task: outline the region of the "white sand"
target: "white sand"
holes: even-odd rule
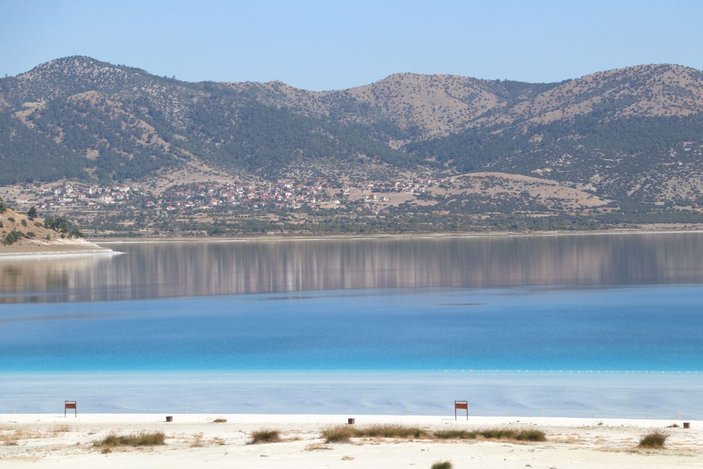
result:
[[[63,258],[68,257],[93,256],[116,255],[121,253],[102,247],[94,243],[81,238],[62,239],[58,238],[51,241],[36,239],[28,240],[24,239],[16,244],[9,246],[4,246],[0,245],[0,261],[5,260],[23,260]]]
[[[308,468],[429,468],[437,461],[451,461],[454,468],[634,468],[703,468],[703,421],[690,421],[691,429],[682,429],[682,421],[503,417],[470,417],[468,421],[447,416],[437,417],[338,415],[236,415],[175,414],[172,423],[166,423],[164,414],[81,414],[64,418],[63,414],[0,414],[0,467],[49,467],[64,468],[87,467],[175,467]],[[420,426],[429,430],[448,429],[523,428],[544,430],[548,442],[536,443],[521,443],[505,441],[456,441],[381,439],[355,439],[352,443],[324,444],[319,432],[328,426],[346,423],[348,417],[355,417],[357,426],[378,423],[394,423]],[[166,435],[166,445],[149,448],[117,448],[105,455],[92,443],[111,433],[128,434],[140,431],[163,431]],[[636,448],[639,438],[653,430],[662,430],[669,434],[665,450],[640,450]],[[249,446],[251,432],[260,429],[279,429],[285,442]],[[227,423],[212,423],[217,418],[227,419]],[[678,428],[666,427],[677,423]]]

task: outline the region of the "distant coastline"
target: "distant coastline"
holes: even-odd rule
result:
[[[36,259],[47,257],[65,257],[121,254],[101,244],[109,244],[195,243],[260,242],[357,240],[402,240],[435,239],[496,238],[521,237],[582,236],[631,235],[664,234],[703,234],[703,225],[689,225],[681,227],[664,224],[661,225],[646,225],[633,228],[623,228],[603,230],[587,230],[569,231],[565,230],[545,231],[490,231],[379,233],[365,233],[361,234],[345,233],[321,234],[284,233],[263,235],[213,236],[198,237],[192,236],[134,237],[111,236],[86,239],[63,239],[50,242],[39,242],[0,247],[0,260]]]
[[[684,234],[703,233],[703,225],[688,225],[684,227],[679,227],[666,224],[660,225],[648,225],[632,228],[623,228],[603,230],[587,230],[569,231],[565,230],[545,231],[486,231],[440,232],[374,233],[355,234],[351,233],[316,234],[304,234],[300,233],[280,234],[224,236],[212,236],[198,237],[194,236],[134,237],[112,236],[88,239],[92,242],[105,244],[122,243],[126,244],[153,243],[241,242],[286,241],[359,240],[370,239],[442,239],[483,238],[494,237],[498,238],[511,237],[585,236],[606,235],[677,234]]]

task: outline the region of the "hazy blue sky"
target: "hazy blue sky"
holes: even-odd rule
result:
[[[112,63],[136,66],[155,74],[172,76],[189,81],[260,81],[279,80],[308,89],[337,89],[369,83],[396,72],[449,73],[490,79],[503,78],[535,82],[557,81],[611,68],[646,63],[675,63],[703,69],[703,0],[634,1],[569,0],[401,1],[304,1],[56,0],[0,0],[0,75],[15,75],[51,59],[71,55],[86,55]]]

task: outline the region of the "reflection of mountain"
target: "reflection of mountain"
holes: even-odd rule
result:
[[[45,259],[0,260],[0,302],[7,301],[14,301],[12,294],[17,293],[21,295],[18,301],[70,300],[83,300],[94,299],[89,296],[74,297],[73,291],[77,285],[81,285],[81,289],[87,289],[97,280],[90,277],[89,272],[94,272],[96,267],[101,261],[106,262],[105,258],[85,256],[78,257],[58,257],[50,261]]]
[[[400,240],[384,239],[358,240],[127,244],[114,247],[128,254],[108,259],[75,259],[71,260],[4,262],[0,265],[0,301],[82,301],[218,294],[366,288],[473,287],[494,287],[528,285],[572,285],[576,286],[666,283],[703,283],[703,258],[691,254],[703,251],[703,234],[652,234],[645,235],[510,237],[493,238]]]

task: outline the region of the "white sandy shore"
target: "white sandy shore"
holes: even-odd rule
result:
[[[36,240],[26,240],[22,243],[16,244],[9,246],[0,246],[0,261],[5,260],[31,260],[48,258],[50,259],[72,257],[97,256],[108,256],[121,254],[113,250],[83,239],[77,239],[57,239],[52,241]]]
[[[682,429],[682,421],[503,417],[470,417],[468,421],[447,416],[438,417],[341,415],[240,415],[175,414],[172,423],[166,423],[164,414],[80,414],[76,417],[53,414],[0,414],[0,467],[176,467],[307,468],[429,468],[437,461],[451,461],[454,468],[619,468],[700,468],[703,455],[703,421],[690,421],[691,429]],[[399,424],[420,426],[428,430],[505,428],[540,429],[546,433],[547,441],[538,443],[481,440],[461,441],[378,439],[355,439],[352,443],[324,444],[319,432],[329,426],[346,423],[348,417],[355,417],[357,426],[372,424]],[[166,435],[166,445],[157,447],[116,449],[104,454],[92,444],[110,433],[123,435],[141,431],[163,431]],[[669,434],[665,450],[641,450],[636,448],[639,438],[653,430],[661,430]],[[275,428],[281,432],[284,442],[255,445],[248,444],[252,431]],[[214,419],[226,419],[226,423],[214,423]]]
[[[54,259],[63,258],[102,256],[112,256],[121,254],[123,253],[109,249],[95,249],[93,250],[59,251],[43,252],[0,252],[0,260],[10,260],[14,261],[19,260]]]

